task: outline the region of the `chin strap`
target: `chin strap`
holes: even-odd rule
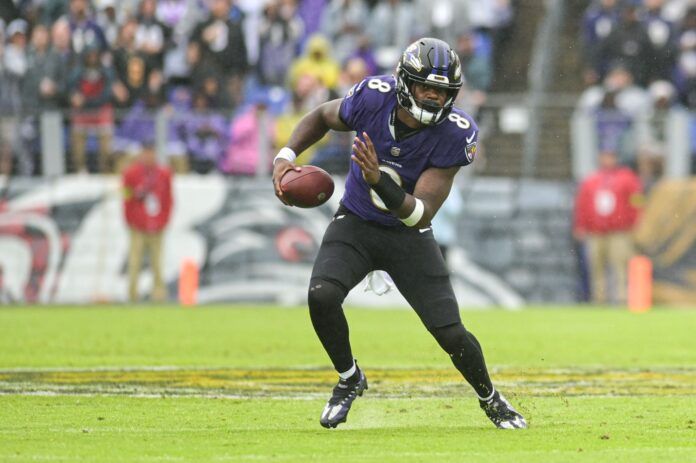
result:
[[[409,100],[411,104],[410,108],[408,108],[409,113],[421,123],[427,125],[432,125],[436,124],[441,115],[445,108],[442,108],[435,113],[426,110],[422,108],[417,104],[412,95],[409,95]]]

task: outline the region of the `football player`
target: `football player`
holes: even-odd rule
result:
[[[368,77],[350,89],[345,97],[324,103],[306,115],[295,128],[287,145],[280,150],[274,161],[273,181],[277,197],[285,203],[278,181],[290,169],[301,170],[292,163],[297,156],[324,136],[328,130],[355,131],[350,170],[341,204],[325,234],[314,265],[308,295],[310,315],[315,330],[339,375],[339,380],[320,417],[321,426],[332,428],[345,421],[353,401],[368,388],[367,378],[354,359],[349,340],[349,329],[341,305],[349,291],[370,272],[378,269],[388,272],[396,286],[469,384],[473,387],[487,416],[499,428],[526,428],[526,421],[493,386],[486,367],[481,347],[475,336],[463,326],[447,269],[431,229],[431,220],[449,194],[457,171],[473,161],[476,153],[478,129],[471,117],[452,106],[463,82],[458,56],[444,41],[425,37],[410,45],[404,52],[396,69],[396,76],[387,75]]]

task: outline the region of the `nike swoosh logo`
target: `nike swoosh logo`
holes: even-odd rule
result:
[[[322,414],[322,418],[326,418],[331,411],[333,407],[331,405],[327,404]]]
[[[466,137],[466,139],[467,143],[471,143],[475,137],[476,135],[476,131],[474,131],[471,136],[472,137]]]
[[[419,229],[419,231],[421,234],[426,232],[430,230],[430,227],[422,229]]]
[[[328,419],[333,419],[341,410],[341,406],[339,405],[335,405],[329,414]]]

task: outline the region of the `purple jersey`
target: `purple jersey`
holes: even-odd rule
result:
[[[470,116],[455,108],[440,124],[426,127],[400,141],[396,141],[392,117],[397,102],[395,77],[386,75],[367,78],[352,88],[344,98],[340,107],[340,116],[343,122],[358,133],[362,140],[362,132],[366,132],[372,140],[379,160],[380,170],[388,174],[408,193],[412,194],[422,172],[431,167],[442,168],[467,165],[472,162],[476,151],[478,128]],[[370,189],[363,177],[361,168],[352,160],[346,184],[342,204],[363,219],[386,225],[404,225],[385,206],[376,193]]]

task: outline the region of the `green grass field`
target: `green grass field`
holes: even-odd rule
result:
[[[523,431],[497,431],[483,415],[475,398],[411,311],[386,311],[347,309],[354,351],[370,381],[370,390],[354,404],[347,424],[328,432],[318,425],[319,414],[336,378],[313,332],[305,310],[253,307],[157,308],[153,307],[29,308],[0,309],[0,462],[48,461],[55,462],[262,462],[631,462],[696,462],[696,311],[655,310],[644,315],[609,309],[571,308],[463,312],[464,323],[482,342],[495,383],[528,419],[531,428]]]

